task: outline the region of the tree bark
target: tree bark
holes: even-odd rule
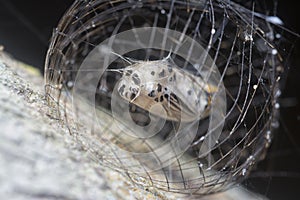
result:
[[[60,119],[55,116],[55,108],[49,107],[44,96],[43,79],[39,71],[25,64],[11,58],[0,49],[0,169],[0,199],[120,199],[176,199],[175,194],[171,194],[156,190],[155,188],[142,188],[133,184],[125,176],[110,169],[102,166],[94,158],[97,156],[95,152],[89,151],[88,143],[81,142],[74,136],[70,134],[64,120]],[[240,187],[236,187],[226,192],[202,198],[204,199],[259,199],[260,197],[251,193]],[[86,134],[87,140],[91,138]]]

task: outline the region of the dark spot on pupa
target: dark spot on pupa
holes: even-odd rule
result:
[[[164,94],[164,96],[167,100],[169,97],[169,95],[168,94]]]
[[[189,95],[191,95],[192,91],[190,90],[188,90],[187,93]]]
[[[163,102],[163,96],[160,96],[160,102]]]
[[[208,104],[205,105],[205,110],[209,109],[208,108]]]
[[[140,79],[135,77],[132,78],[134,83],[137,85],[141,84],[140,83]]]
[[[136,88],[130,88],[130,91],[136,94],[138,93],[138,89]]]
[[[124,83],[119,89],[118,92],[122,95],[123,95],[125,87]]]
[[[125,72],[125,76],[130,76],[131,75],[133,71],[131,70],[126,70]]]
[[[171,105],[179,110],[181,109],[179,103],[179,101],[177,97],[174,93],[171,93],[170,96],[171,97],[169,102],[170,102]]]
[[[158,102],[158,98],[157,97],[153,100],[157,102]]]
[[[155,74],[154,70],[153,72],[152,70],[151,75],[154,76]]]
[[[131,70],[127,70],[127,72],[130,76],[131,75],[133,71]]]
[[[153,90],[147,95],[150,97],[154,97],[155,95],[155,91]]]
[[[160,79],[161,78],[165,76],[165,70],[163,68],[162,70],[159,74]]]
[[[133,100],[136,96],[136,94],[135,93],[131,93],[130,98],[130,100]]]
[[[178,98],[177,97],[174,93],[171,93],[170,96],[171,97],[178,102]]]
[[[162,87],[161,84],[158,83],[157,86],[157,91],[160,92],[162,91]]]
[[[132,78],[133,82],[137,85],[139,85],[141,81],[140,80],[137,74],[133,74]]]

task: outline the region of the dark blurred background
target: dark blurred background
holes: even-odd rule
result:
[[[49,43],[52,31],[56,26],[59,20],[69,6],[72,4],[73,0],[0,0],[0,44],[4,46],[6,51],[13,55],[16,58],[27,63],[35,66],[41,69],[43,68],[46,53]]]
[[[252,190],[259,192],[267,196],[272,200],[289,199],[300,199],[300,49],[299,40],[296,44],[295,36],[290,39],[295,43],[293,54],[288,58],[289,64],[285,86],[281,100],[281,112],[280,127],[274,136],[273,143],[266,158],[243,184]],[[45,57],[52,31],[56,26],[60,18],[73,1],[71,0],[50,0],[46,1],[32,0],[0,0],[0,45],[4,46],[6,51],[18,59],[24,62],[35,66],[43,71]],[[295,5],[296,1],[288,0],[278,0],[278,15],[284,22],[287,28],[297,33],[300,33],[300,14],[299,7]],[[268,0],[273,3],[273,0]]]

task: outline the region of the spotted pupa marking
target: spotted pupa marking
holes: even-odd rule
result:
[[[162,60],[152,61],[137,61],[133,64],[121,69],[110,69],[107,71],[117,71],[122,73],[122,76],[120,80],[117,84],[117,90],[119,95],[124,99],[133,104],[158,116],[161,112],[151,109],[152,106],[156,104],[161,104],[163,109],[165,109],[167,116],[166,115],[167,120],[188,122],[201,119],[200,118],[208,117],[212,100],[212,94],[217,91],[217,87],[206,83],[200,76],[196,76],[176,66],[169,57]]]

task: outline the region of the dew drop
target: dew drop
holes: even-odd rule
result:
[[[281,95],[281,90],[277,90],[275,94],[276,97],[280,97]]]
[[[271,141],[271,132],[269,129],[266,133],[265,137],[268,143],[272,142]]]
[[[278,33],[274,36],[278,39],[280,39],[281,38],[281,34]]]
[[[198,164],[200,165],[198,166],[202,168],[204,166],[203,163],[199,162]]]
[[[276,69],[276,71],[281,72],[285,71],[284,70],[282,66],[277,66]],[[279,76],[279,78],[280,78],[280,77]]]
[[[200,142],[204,140],[205,138],[205,136],[202,136],[199,140]]]
[[[276,55],[278,53],[277,49],[272,49],[272,55]]]
[[[214,35],[216,31],[214,28],[211,30],[211,34]]]
[[[73,81],[68,81],[67,83],[67,87],[71,88],[71,86],[72,88],[74,84]]]
[[[267,149],[270,145],[272,141],[271,132],[272,131],[268,130],[265,135],[266,142],[265,146]]]
[[[252,162],[254,159],[253,155],[250,155],[247,160],[247,162]]]
[[[246,175],[247,169],[243,168],[242,171],[242,176],[245,176]]]
[[[273,128],[278,128],[279,126],[279,122],[276,120],[272,122],[271,125]]]

